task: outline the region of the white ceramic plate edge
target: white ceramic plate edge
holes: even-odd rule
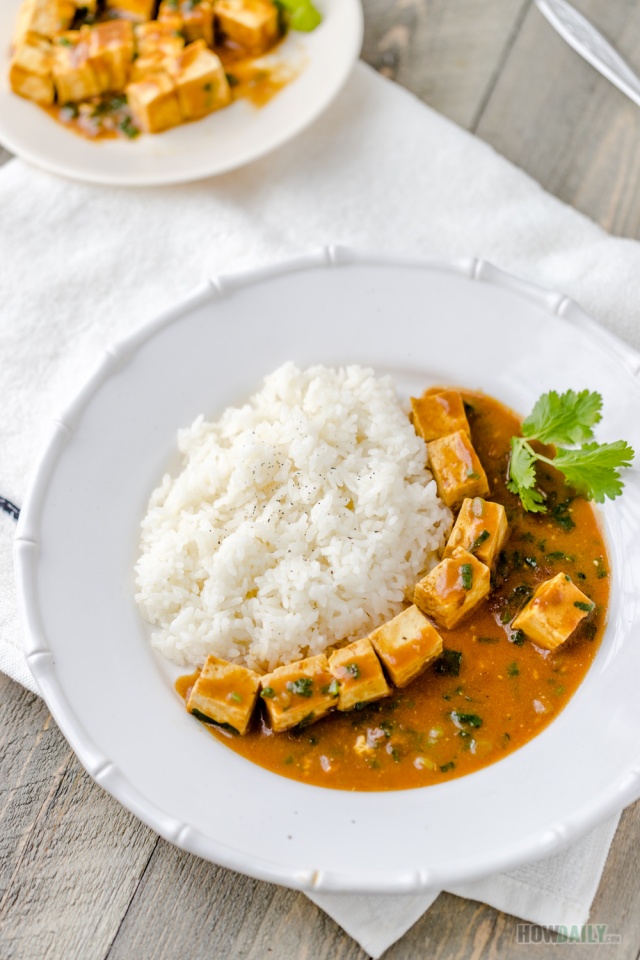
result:
[[[336,267],[350,264],[389,265],[449,271],[471,279],[503,286],[574,325],[588,328],[590,334],[636,377],[640,371],[640,354],[596,323],[570,298],[516,278],[482,260],[470,258],[425,258],[410,260],[360,252],[335,245],[282,263],[244,273],[211,278],[175,307],[107,350],[93,374],[62,416],[56,420],[27,493],[16,532],[14,553],[19,610],[24,628],[24,646],[27,662],[60,730],[91,777],[155,832],[184,850],[250,876],[303,891],[386,894],[414,893],[421,890],[441,888],[508,869],[555,853],[640,797],[640,759],[604,791],[564,820],[557,822],[491,861],[467,861],[462,869],[417,870],[383,879],[309,870],[292,870],[224,846],[170,816],[133,786],[115,765],[97,749],[75,715],[55,674],[55,659],[43,631],[36,585],[41,511],[44,495],[60,454],[88,402],[104,381],[158,330],[177,319],[197,304],[258,281],[322,265]]]

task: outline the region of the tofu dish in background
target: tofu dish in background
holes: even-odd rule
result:
[[[618,471],[612,468],[607,489],[592,487],[574,471],[573,487],[567,483],[561,454],[570,461],[571,451],[557,449],[559,468],[552,466],[555,447],[537,441],[531,423],[546,416],[546,436],[553,417],[566,428],[567,419],[591,406],[584,424],[573,428],[574,443],[592,437],[591,425],[599,420],[601,398],[588,392],[544,395],[524,423],[499,401],[476,391],[436,387],[413,399],[406,419],[419,443],[427,470],[423,482],[436,488],[441,510],[450,512],[437,518],[438,549],[424,552],[422,569],[408,568],[403,599],[369,631],[363,627],[308,653],[265,669],[238,656],[201,655],[197,669],[175,683],[188,711],[230,748],[271,771],[311,784],[346,790],[388,790],[424,786],[469,773],[512,753],[545,728],[564,707],[586,675],[604,633],[610,589],[610,569],[603,535],[590,500],[616,496],[621,490]],[[513,458],[522,443],[544,466],[526,477],[524,495]],[[629,466],[634,453],[624,442],[588,446],[610,457],[612,447],[618,451],[618,466]],[[252,595],[263,589],[257,579]]]
[[[46,109],[49,114],[78,133],[93,139],[118,136],[134,140],[140,133],[159,133],[206,116],[243,97],[260,107],[296,76],[296,66],[264,60],[290,29],[310,31],[322,20],[311,0],[80,0],[22,0],[11,48],[9,80],[12,91]]]

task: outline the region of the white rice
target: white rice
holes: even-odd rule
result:
[[[426,463],[426,445],[414,432],[389,377],[376,378],[372,370],[354,366],[338,369],[318,366],[302,371],[289,362],[267,377],[262,388],[245,406],[226,409],[217,422],[207,422],[202,415],[177,437],[183,460],[182,472],[175,478],[167,474],[152,495],[142,526],[141,553],[136,566],[137,599],[144,617],[157,628],[151,643],[172,661],[183,666],[201,666],[209,653],[262,671],[319,652],[343,640],[360,638],[401,610],[404,590],[434,563],[451,524],[450,512],[440,501]]]

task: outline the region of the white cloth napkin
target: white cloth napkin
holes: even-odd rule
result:
[[[490,149],[360,63],[338,101],[304,135],[257,163],[216,179],[180,187],[140,190],[91,187],[57,179],[14,160],[0,171],[0,405],[0,495],[20,505],[47,423],[80,386],[103,348],[186,294],[205,276],[244,269],[332,243],[415,256],[429,254],[480,256],[520,276],[569,294],[601,322],[640,348],[636,311],[640,298],[640,245],[610,237],[588,220],[560,203]],[[559,856],[481,882],[455,887],[454,892],[481,900],[526,919],[548,925],[585,923],[617,822],[615,818]],[[376,958],[406,931],[433,901],[434,895],[389,898],[316,896],[312,897]],[[12,519],[0,515],[0,668],[35,692],[35,686],[21,653],[11,562]]]

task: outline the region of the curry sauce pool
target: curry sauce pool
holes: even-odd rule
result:
[[[359,710],[329,716],[310,727],[274,734],[262,719],[244,738],[214,726],[207,727],[222,743],[259,765],[292,779],[335,789],[371,791],[403,789],[427,785],[470,773],[507,755],[539,733],[563,709],[583,679],[596,654],[604,630],[609,593],[609,568],[605,545],[592,505],[572,495],[559,474],[550,468],[539,476],[541,486],[548,496],[547,514],[525,513],[517,497],[506,489],[510,438],[519,431],[520,421],[512,412],[488,396],[462,391],[469,418],[473,443],[488,476],[490,498],[506,506],[511,532],[495,566],[495,588],[487,601],[455,629],[441,631],[445,651],[433,667],[407,687]],[[538,648],[510,625],[537,585],[562,571],[594,601],[595,607],[568,642],[554,653]],[[179,680],[178,690],[184,697],[196,676]]]

